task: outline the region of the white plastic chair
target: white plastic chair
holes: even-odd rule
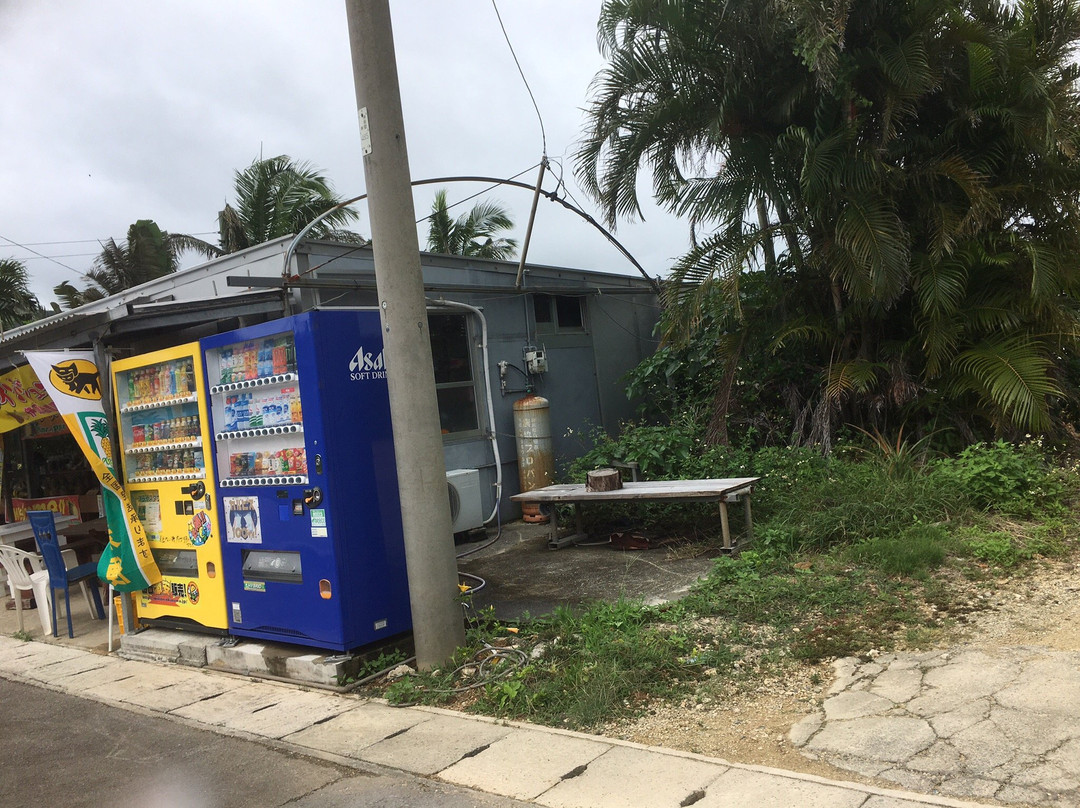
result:
[[[10,546],[0,546],[0,563],[8,577],[8,586],[15,601],[19,632],[24,631],[23,612],[23,601],[22,592],[26,591],[33,592],[33,587],[29,577],[31,573],[43,570],[42,560],[35,554],[26,552]]]
[[[0,545],[0,563],[8,577],[8,586],[15,601],[19,631],[24,631],[22,599],[22,592],[34,592],[34,587],[30,577],[33,573],[46,571],[43,562],[39,555],[6,545]],[[71,567],[76,563],[75,553],[71,550],[64,550],[62,556],[66,566]],[[82,590],[92,615],[95,614],[89,591],[84,580]],[[39,601],[38,608],[43,608]]]

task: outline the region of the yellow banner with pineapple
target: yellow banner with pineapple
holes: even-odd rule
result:
[[[121,483],[116,477],[108,421],[101,401],[101,379],[93,353],[89,351],[39,352],[24,352],[34,372],[82,450],[103,486],[103,501],[109,528],[109,543],[99,563],[97,575],[119,591],[139,591],[160,581],[161,575],[151,552],[144,529]]]

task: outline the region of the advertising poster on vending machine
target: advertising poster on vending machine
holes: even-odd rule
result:
[[[223,502],[226,524],[226,540],[231,543],[252,544],[262,544],[262,539],[259,515],[259,501],[257,497],[246,496],[242,497],[224,497]]]

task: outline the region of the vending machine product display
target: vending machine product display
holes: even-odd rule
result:
[[[198,342],[112,362],[114,398],[118,408],[125,486],[134,508],[143,524],[152,552],[163,577],[161,582],[138,594],[137,609],[140,620],[224,632],[228,627],[213,468],[207,461],[206,448],[211,446],[201,357]]]
[[[213,462],[217,471],[229,629],[232,634],[346,651],[410,630],[411,623],[390,415],[379,316],[375,311],[313,311],[202,340],[213,433]]]

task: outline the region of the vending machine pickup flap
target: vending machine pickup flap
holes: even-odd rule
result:
[[[243,579],[294,583],[302,583],[300,552],[294,552],[259,550],[249,550],[244,552],[244,558],[242,568]]]
[[[198,562],[196,550],[180,550],[160,548],[153,548],[152,553],[156,563],[163,575],[171,577],[177,577],[198,578]]]

